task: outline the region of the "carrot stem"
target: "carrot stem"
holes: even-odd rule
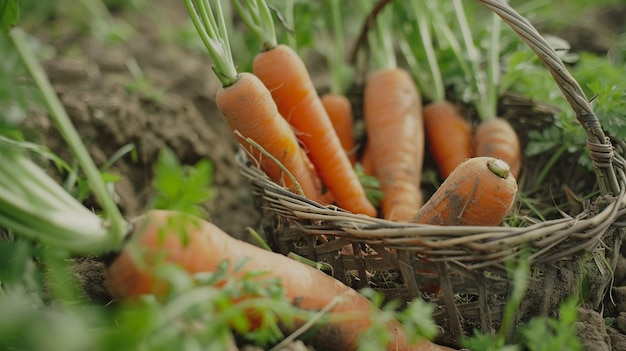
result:
[[[262,43],[262,47],[263,51],[270,50],[278,45],[277,41],[275,28],[269,7],[266,4],[264,0],[243,0],[243,5],[241,0],[233,0],[232,2],[244,23]]]
[[[329,23],[326,23],[322,28],[322,33],[326,40],[328,50],[326,52],[330,74],[330,93],[337,94],[344,94],[346,86],[344,78],[347,70],[350,69],[344,63],[344,37],[341,17],[340,0],[329,0],[330,13],[331,17],[330,22],[330,26],[332,29],[333,38],[331,39],[329,34],[326,29]]]
[[[392,15],[392,11],[388,9],[384,9],[378,14],[377,21],[374,30],[369,37],[371,51],[374,62],[378,69],[392,69],[397,67],[397,62],[393,45],[393,36],[391,31]]]
[[[3,143],[0,150],[0,225],[27,237],[74,253],[102,253],[120,248],[121,242],[114,240],[110,232],[110,227],[105,226],[105,220],[83,206],[32,161],[25,156],[22,151]]]
[[[59,99],[53,89],[44,70],[26,43],[26,34],[19,28],[13,28],[8,34],[21,59],[43,97],[43,101],[49,110],[51,118],[73,153],[86,176],[88,183],[96,198],[103,208],[106,221],[102,223],[109,234],[110,247],[120,246],[128,230],[128,226],[115,202],[109,193],[97,167],[94,163]]]
[[[238,76],[235,64],[232,55],[229,40],[226,31],[226,25],[221,7],[221,1],[216,1],[217,11],[217,22],[211,7],[206,1],[199,0],[195,1],[195,6],[193,0],[185,0],[185,4],[189,13],[194,26],[214,61],[214,65],[213,70],[224,87],[230,86],[236,82]]]
[[[484,75],[483,70],[480,66],[480,56],[474,43],[462,0],[453,0],[453,5],[463,41],[468,59],[471,65],[471,70],[473,73],[471,76],[477,92],[478,100],[476,105],[477,111],[481,119],[496,117],[495,114],[489,114],[491,109],[488,105],[489,103],[484,97],[488,95],[486,91],[488,84]]]
[[[487,77],[488,82],[487,83],[485,101],[486,116],[497,116],[498,90],[500,79],[500,36],[502,23],[499,17],[494,13],[492,13],[491,35],[489,49]],[[487,117],[483,116],[483,118],[490,118],[492,117]]]
[[[431,32],[431,28],[432,24],[428,17],[425,6],[422,2],[417,2],[407,1],[408,5],[411,6],[415,16],[422,47],[427,60],[432,85],[432,89],[426,89],[423,82],[419,79],[415,79],[421,83],[420,90],[432,100],[437,101],[441,101],[445,99],[445,90],[441,72],[438,63],[433,43]],[[405,37],[401,41],[401,47],[413,72],[414,77],[420,77],[420,70],[418,64],[417,56],[411,48],[417,48],[416,42],[411,45],[407,45],[406,38],[406,30]]]

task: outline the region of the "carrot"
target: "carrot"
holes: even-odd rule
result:
[[[364,93],[364,115],[368,140],[374,171],[380,182],[381,189],[385,195],[382,201],[383,218],[399,221],[406,221],[410,219],[421,205],[423,200],[421,191],[419,187],[423,162],[424,142],[424,135],[420,97],[410,75],[401,68],[378,70],[368,76]]]
[[[312,267],[281,255],[233,238],[211,223],[189,215],[170,211],[154,210],[132,221],[135,229],[130,240],[119,254],[106,268],[105,278],[113,297],[120,300],[129,300],[145,294],[163,294],[167,292],[167,283],[155,276],[153,264],[159,260],[178,264],[191,274],[216,271],[223,261],[229,261],[229,275],[238,278],[243,278],[252,271],[268,272],[259,279],[276,277],[281,280],[286,296],[294,305],[304,310],[320,310],[329,304],[337,296],[343,297],[329,312],[328,324],[321,326],[311,341],[317,348],[328,350],[357,350],[359,343],[359,335],[374,323],[377,311],[367,298],[330,276]],[[421,341],[413,346],[409,344],[398,321],[392,320],[388,327],[394,336],[394,341],[388,346],[388,350],[450,350],[427,341]],[[245,263],[236,270],[231,267],[245,259]],[[348,319],[339,317],[343,312],[355,316]],[[249,312],[254,318],[254,311]]]
[[[443,179],[447,178],[451,171],[466,159],[472,157],[472,131],[469,121],[461,115],[456,106],[446,99],[443,77],[438,62],[430,30],[436,31],[443,28],[433,28],[434,23],[445,26],[430,17],[434,17],[428,13],[430,4],[419,2],[408,2],[407,10],[411,10],[416,20],[410,21],[404,28],[404,35],[400,36],[400,47],[421,91],[431,102],[425,106],[423,114],[426,139],[428,150],[432,155],[440,174]],[[420,68],[421,56],[425,56],[429,69]]]
[[[235,83],[218,89],[216,97],[216,104],[232,130],[240,133],[237,139],[242,146],[248,149],[254,159],[260,164],[260,168],[274,181],[279,184],[283,184],[292,191],[296,192],[295,185],[275,161],[263,155],[257,148],[250,145],[244,138],[250,138],[263,147],[265,151],[275,157],[294,177],[302,188],[305,196],[316,201],[321,201],[321,183],[316,183],[315,174],[310,168],[308,158],[301,148],[291,127],[279,113],[267,89],[257,77],[252,74],[243,72],[239,74]]]
[[[499,225],[510,209],[513,203],[518,189],[516,180],[510,173],[510,166],[502,160],[489,157],[474,157],[463,162],[455,169],[410,221],[424,224],[443,225],[492,226]]]
[[[381,189],[384,194],[381,205],[383,218],[398,221],[409,221],[423,203],[423,198],[420,186],[425,146],[421,98],[414,80],[406,70],[397,67],[392,44],[392,38],[389,32],[389,19],[384,16],[390,12],[378,14],[376,29],[370,37],[370,47],[375,48],[373,57],[377,66],[375,71],[369,74],[365,82],[364,97],[364,116],[368,147],[370,151],[375,175],[379,180]]]
[[[510,164],[512,177],[518,178],[521,168],[521,149],[519,140],[517,134],[508,121],[502,118],[491,118],[481,122],[476,129],[474,136],[474,154],[477,156],[488,156],[501,159]]]
[[[339,94],[327,93],[322,96],[321,100],[325,110],[326,110],[344,151],[348,157],[353,166],[356,162],[356,145],[353,130],[353,115],[351,103],[345,95]]]
[[[255,56],[253,63],[253,71],[270,91],[279,111],[296,130],[296,135],[303,144],[323,183],[327,188],[338,205],[348,211],[375,216],[377,211],[368,200],[364,190],[345,152],[319,97],[304,63],[295,51],[287,46],[276,43],[271,15],[265,1],[257,1],[254,5],[247,3],[251,8],[248,13],[239,2],[235,1],[236,6],[244,22],[251,28],[257,26],[255,19],[260,20],[265,29],[255,30],[262,42],[264,50]]]
[[[469,121],[460,114],[456,106],[447,100],[439,100],[429,103],[424,109],[424,126],[428,148],[436,164],[443,179],[447,178],[452,171],[460,164],[467,159],[473,156],[473,141],[472,130]],[[498,157],[494,155],[480,155],[483,156],[489,156]]]
[[[192,3],[188,0],[186,2],[191,18],[215,63],[214,70],[222,84],[216,95],[216,104],[239,142],[272,180],[295,192],[301,190],[303,195],[313,200],[322,202],[321,183],[309,166],[309,161],[300,146],[296,136],[291,127],[280,114],[268,90],[258,78],[250,73],[237,73],[230,49],[220,5],[216,2],[218,21],[210,21],[209,16],[213,15],[211,7],[200,2],[198,5],[200,12],[206,12],[208,16],[198,16]],[[258,146],[274,158],[263,155]],[[289,177],[278,163],[280,163],[293,178]],[[253,146],[249,139],[258,145]]]

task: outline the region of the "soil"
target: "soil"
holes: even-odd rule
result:
[[[45,62],[45,68],[70,117],[87,145],[97,165],[103,165],[111,155],[127,144],[134,143],[138,158],[132,159],[129,154],[115,162],[108,171],[122,177],[114,186],[119,206],[128,219],[142,212],[149,204],[154,192],[151,186],[154,164],[159,151],[166,147],[172,149],[184,164],[193,164],[202,159],[208,159],[213,163],[215,196],[206,205],[206,210],[213,222],[235,237],[248,240],[247,227],[259,228],[261,215],[253,203],[247,182],[242,176],[235,162],[237,147],[232,136],[213,101],[219,83],[211,70],[209,58],[205,55],[183,47],[163,34],[154,18],[137,13],[125,14],[126,19],[137,31],[124,43],[112,44],[99,41],[85,29],[62,26],[60,32],[41,31],[35,33],[40,40],[55,49],[55,56]],[[577,330],[586,350],[626,350],[626,256],[622,255],[615,270],[613,284],[600,312],[581,308]],[[35,139],[58,153],[67,160],[71,160],[69,152],[43,112],[34,109],[25,123]],[[77,275],[84,284],[87,296],[97,301],[106,302],[111,300],[103,286],[99,260],[86,259],[76,262]],[[158,20],[173,28],[179,28],[187,15],[183,7],[160,1],[164,7],[158,14]],[[152,83],[149,90],[133,91],[127,87],[136,81],[130,69],[134,63],[140,70]],[[606,42],[595,42],[594,51],[607,51]],[[303,344],[294,344],[292,350],[307,349]],[[61,19],[49,19],[51,26]],[[88,199],[86,204],[96,206],[95,202]],[[569,41],[576,42],[577,37],[569,37]],[[587,42],[590,36],[580,36]]]

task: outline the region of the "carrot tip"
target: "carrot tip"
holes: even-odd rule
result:
[[[489,161],[487,165],[490,171],[496,175],[504,179],[506,179],[510,174],[510,168],[509,164],[505,161],[501,159],[494,159]]]

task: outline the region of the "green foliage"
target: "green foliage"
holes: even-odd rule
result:
[[[435,307],[419,298],[412,300],[405,309],[400,310],[398,301],[394,300],[384,303],[384,297],[381,293],[370,288],[361,289],[361,293],[369,298],[376,307],[380,308],[381,312],[378,313],[373,325],[369,329],[364,332],[360,338],[359,351],[376,351],[386,349],[387,345],[391,342],[393,336],[388,327],[388,323],[393,320],[399,321],[410,342],[416,342],[422,340],[431,340],[438,334],[439,329],[433,319],[432,315]]]
[[[577,307],[579,301],[575,298],[569,298],[562,303],[559,309],[559,319],[549,317],[545,318],[533,318],[524,328],[521,332],[525,343],[530,351],[548,351],[552,350],[575,351],[582,350],[582,346],[577,337],[577,330],[575,324],[578,318]]]
[[[0,31],[7,32],[12,26],[16,25],[19,20],[20,12],[19,5],[17,0],[0,0]]]
[[[177,157],[171,149],[165,148],[160,153],[154,168],[155,174],[153,181],[153,185],[157,193],[150,207],[160,209],[166,209],[179,211],[195,215],[201,217],[207,217],[203,205],[214,196],[214,192],[212,188],[213,174],[213,164],[207,160],[200,160],[194,166],[182,165]]]
[[[164,263],[156,267],[158,276],[165,278],[173,288],[170,294],[159,300],[149,294],[136,302],[122,305],[111,304],[106,306],[90,303],[82,294],[70,272],[70,262],[64,252],[44,250],[22,239],[0,240],[0,315],[11,318],[0,318],[0,349],[29,351],[84,350],[229,350],[237,334],[255,345],[267,346],[284,337],[277,324],[290,325],[295,319],[304,320],[311,318],[312,313],[294,308],[284,296],[284,290],[277,279],[265,277],[265,272],[251,271],[242,278],[235,278],[228,272],[242,267],[243,261],[231,267],[224,261],[215,272],[190,275],[177,266]],[[250,311],[254,311],[254,326],[248,318]]]
[[[363,166],[358,162],[355,166],[355,171],[361,184],[365,190],[366,196],[371,203],[375,206],[378,206],[384,197],[384,194],[380,188],[380,182],[375,176],[369,175],[364,172]]]

